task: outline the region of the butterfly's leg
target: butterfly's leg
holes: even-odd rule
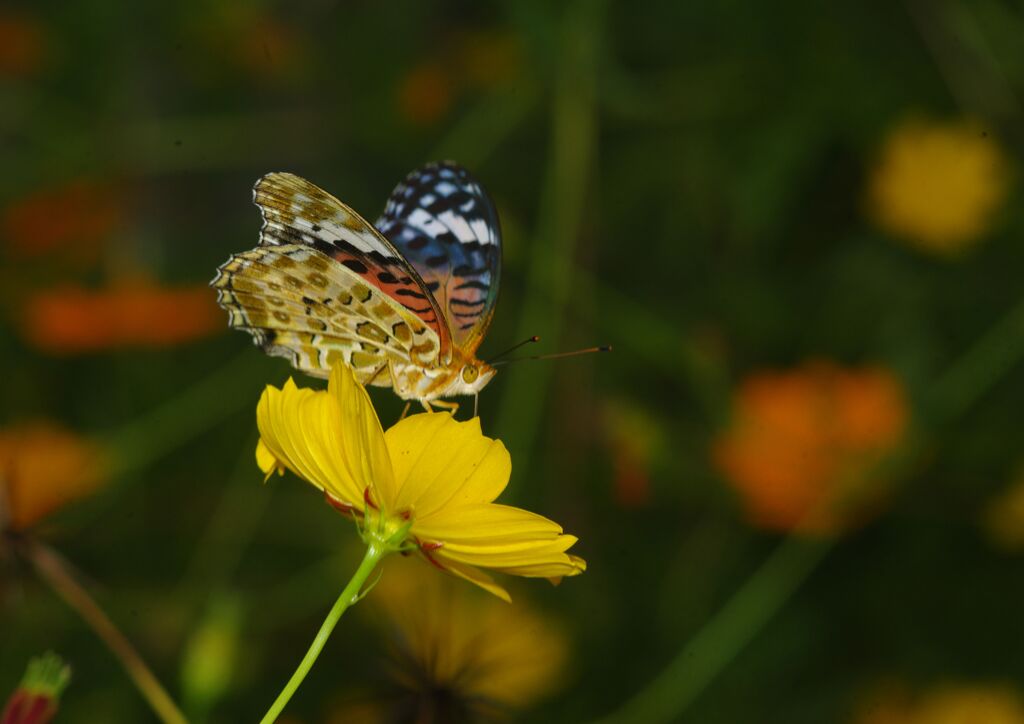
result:
[[[429,413],[434,411],[429,401],[421,399],[420,402],[425,411]]]
[[[453,401],[441,400],[432,400],[432,406],[449,410],[454,417],[459,407],[459,403]]]
[[[411,405],[411,401],[407,401],[400,416],[399,421],[405,418],[409,410]]]
[[[381,372],[388,368],[388,364],[386,363],[377,368],[373,375],[366,381],[365,385],[368,386],[373,383],[375,379],[379,376]]]

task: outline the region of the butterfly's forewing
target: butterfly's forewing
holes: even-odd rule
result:
[[[479,183],[462,167],[450,162],[427,165],[413,172],[394,189],[376,226],[407,259],[427,285],[447,319],[454,343],[466,353],[474,353],[489,325],[497,298],[501,263],[501,242],[497,214],[493,203]]]
[[[260,247],[232,256],[220,269],[212,284],[218,291],[218,301],[229,313],[230,326],[252,333],[255,342],[270,354],[288,358],[296,368],[315,376],[326,377],[335,361],[343,361],[353,368],[361,383],[385,386],[391,383],[388,361],[428,365],[436,358],[439,344],[436,334],[416,315],[345,266],[310,246],[293,244]]]
[[[433,332],[438,344],[437,355],[443,360],[450,358],[451,333],[442,309],[432,295],[432,285],[421,278],[415,267],[409,265],[394,245],[354,211],[309,181],[289,173],[271,173],[261,178],[254,187],[254,201],[260,207],[264,220],[260,241],[262,247],[289,245],[306,246],[335,261],[368,287],[379,290],[417,317]]]

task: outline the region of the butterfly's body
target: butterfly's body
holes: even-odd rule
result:
[[[253,196],[265,219],[259,247],[229,258],[212,283],[233,327],[246,330],[267,353],[288,358],[293,366],[314,376],[326,377],[336,360],[350,365],[363,384],[392,388],[402,399],[419,401],[427,406],[441,398],[475,394],[488,383],[496,371],[476,358],[476,350],[485,333],[496,301],[500,262],[500,239],[493,204],[465,170],[451,164],[424,166],[395,189],[376,227],[312,183],[290,174],[267,174],[256,183]]]

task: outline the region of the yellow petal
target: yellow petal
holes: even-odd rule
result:
[[[505,601],[511,604],[511,598],[506,589],[495,582],[490,576],[476,568],[462,564],[458,562],[445,559],[432,553],[429,559],[431,563],[475,585]]]
[[[256,421],[259,428],[261,441],[269,457],[260,454],[264,461],[271,459],[346,504],[361,507],[366,489],[376,477],[390,479],[391,469],[386,460],[380,470],[372,470],[367,461],[374,460],[372,452],[367,450],[366,409],[342,410],[338,398],[327,392],[301,389],[290,379],[281,390],[267,386],[256,409]],[[378,448],[383,449],[383,435],[371,407],[369,413],[378,431]],[[361,427],[351,423],[352,417],[364,419]]]
[[[422,544],[441,544],[430,555],[446,566],[457,563],[531,577],[558,577],[577,574],[586,568],[581,559],[566,553],[577,541],[577,537],[563,534],[559,525],[541,516],[515,507],[494,504],[472,505],[474,506],[447,507],[424,520],[417,519],[411,531]]]
[[[368,486],[376,492],[376,503],[386,510],[396,510],[395,478],[383,431],[369,396],[364,387],[358,383],[351,369],[346,365],[339,363],[333,367],[328,384],[328,393],[334,401],[340,413],[331,432],[335,444],[342,452],[342,457],[351,463],[350,472],[360,485],[360,495]]]
[[[276,471],[279,475],[283,475],[286,468],[274,455],[261,438],[258,441],[255,452],[256,463],[265,474],[265,483]]]
[[[394,468],[398,506],[402,508],[412,508],[418,518],[428,517],[443,507],[492,502],[505,487],[511,472],[511,460],[503,444],[482,435],[478,418],[459,423],[448,413],[424,413],[405,418],[387,431],[385,437]]]
[[[527,540],[553,539],[562,533],[561,526],[545,517],[520,508],[498,504],[489,503],[466,506],[446,507],[428,516],[417,516],[412,532],[421,539],[439,542],[462,542],[497,543]]]

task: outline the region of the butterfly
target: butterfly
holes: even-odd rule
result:
[[[314,376],[327,377],[334,362],[349,364],[362,384],[392,388],[400,398],[454,410],[458,404],[440,399],[478,393],[492,378],[497,370],[475,357],[493,315],[501,270],[501,235],[494,203],[467,170],[452,162],[430,163],[410,173],[391,193],[383,212],[374,225],[313,183],[291,173],[270,173],[257,180],[252,194],[264,220],[257,248],[231,256],[211,282],[233,328],[245,330],[266,353],[287,358],[295,368]]]

